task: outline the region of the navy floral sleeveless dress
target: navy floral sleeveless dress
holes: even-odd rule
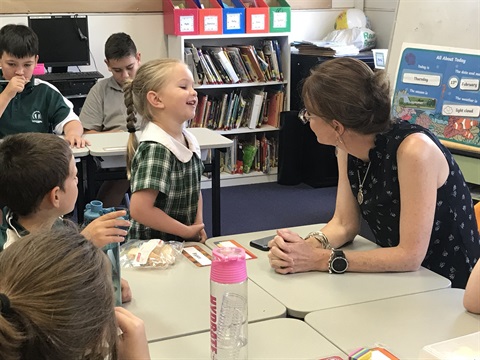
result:
[[[433,226],[429,246],[422,266],[427,268],[451,280],[453,287],[464,288],[474,265],[480,257],[480,242],[471,195],[460,169],[448,149],[443,146],[434,134],[421,126],[404,121],[400,121],[394,124],[391,130],[385,133],[377,135],[374,148],[370,150],[369,155],[371,166],[366,175],[368,164],[350,155],[348,159],[348,174],[353,194],[357,196],[359,185],[359,172],[361,181],[366,176],[363,186],[364,201],[360,206],[361,214],[368,224],[375,237],[375,242],[381,247],[393,247],[399,244],[400,193],[397,166],[397,150],[403,140],[409,135],[415,133],[422,133],[431,138],[444,154],[449,164],[450,172],[445,184],[437,190],[437,201]]]

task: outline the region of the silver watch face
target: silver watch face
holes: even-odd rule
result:
[[[332,260],[331,265],[331,269],[336,273],[342,273],[346,271],[348,266],[348,264],[347,260],[343,257],[336,257]]]

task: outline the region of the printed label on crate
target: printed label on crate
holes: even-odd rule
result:
[[[252,30],[264,30],[265,28],[266,23],[265,14],[252,14],[251,17],[251,26]]]
[[[207,266],[211,265],[211,256],[203,249],[199,246],[197,245],[194,245],[190,246],[185,246],[182,252],[185,257],[191,261],[197,266],[200,267]]]
[[[218,31],[218,16],[205,16],[204,19],[204,30],[207,31],[213,32]]]
[[[231,30],[239,30],[241,27],[241,15],[240,13],[236,13],[230,14],[230,13],[226,15],[226,20],[227,26],[226,24],[226,29]]]
[[[273,27],[276,28],[286,28],[287,26],[287,13],[285,12],[273,12]]]
[[[179,21],[180,19],[180,32],[194,32],[194,16],[180,16]]]

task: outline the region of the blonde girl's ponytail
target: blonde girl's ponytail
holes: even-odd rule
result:
[[[127,111],[127,128],[129,135],[127,146],[126,160],[127,178],[130,179],[131,173],[131,163],[136,150],[138,146],[138,142],[136,134],[136,113],[134,105],[132,87],[132,80],[128,80],[124,86],[124,101]]]

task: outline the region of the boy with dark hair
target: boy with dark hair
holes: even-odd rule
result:
[[[0,144],[0,203],[5,203],[3,223],[0,227],[0,252],[14,242],[31,233],[54,227],[68,225],[62,216],[73,211],[78,193],[78,184],[77,170],[72,152],[67,142],[54,134],[32,133],[24,133],[6,136]],[[123,241],[127,232],[120,227],[129,227],[130,222],[119,218],[126,215],[126,211],[122,210],[106,214],[91,222],[81,231],[82,235],[98,247],[102,247],[110,243]],[[127,282],[122,279],[122,302],[130,301],[132,295]]]
[[[84,128],[85,133],[92,133],[118,131],[126,131],[126,108],[124,103],[123,86],[126,80],[134,78],[140,63],[140,54],[137,50],[136,45],[128,34],[121,32],[112,34],[107,40],[105,44],[105,62],[113,76],[98,82],[91,88],[82,108],[80,115],[80,120]],[[129,188],[129,182],[126,178],[121,180],[111,180],[103,182],[96,197],[100,200],[108,207],[120,205],[125,194]]]
[[[126,109],[124,104],[123,85],[127,79],[134,78],[137,70],[140,65],[140,54],[130,36],[124,33],[115,33],[108,38],[105,44],[105,62],[109,70],[112,74],[111,78],[104,79],[98,82],[91,88],[80,113],[80,119],[85,130],[85,133],[94,133],[108,131],[126,131]]]
[[[4,214],[4,223],[0,228],[0,251],[23,236],[42,228],[50,228],[61,224],[63,215],[73,211],[78,192],[77,170],[72,152],[67,143],[59,137],[52,134],[28,133],[7,136],[0,144],[0,198],[0,202],[5,203]],[[119,227],[129,227],[129,220],[117,219],[127,213],[123,210],[107,214],[95,220],[83,229],[82,234],[100,248],[111,242],[122,242],[127,232]]]
[[[38,39],[35,33],[27,26],[10,24],[0,28],[0,138],[13,134],[25,132],[34,132],[64,134],[67,142],[72,146],[85,147],[85,141],[82,137],[83,128],[77,116],[73,111],[73,104],[62,96],[56,88],[50,84],[33,76],[33,72],[38,60]]]

